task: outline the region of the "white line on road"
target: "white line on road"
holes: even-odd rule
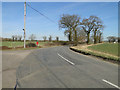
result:
[[[119,87],[116,85],[104,79],[101,80],[111,85],[112,86],[116,87],[116,88],[120,89],[120,87]]]
[[[57,53],[59,56],[68,62],[73,65],[76,65],[74,63],[68,60],[62,56],[58,53]]]

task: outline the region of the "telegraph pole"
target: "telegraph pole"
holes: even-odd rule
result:
[[[24,32],[24,48],[26,48],[26,35],[25,30],[26,32],[26,26],[25,28],[26,24],[26,2],[25,0],[24,7],[24,30],[23,28]]]

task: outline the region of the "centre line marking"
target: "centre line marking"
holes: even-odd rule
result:
[[[76,65],[74,63],[68,60],[62,56],[58,53],[57,53],[59,56],[69,63],[73,65]]]
[[[103,79],[101,80],[111,85],[112,86],[116,87],[116,88],[120,89],[120,87],[119,87],[116,85],[106,80]]]

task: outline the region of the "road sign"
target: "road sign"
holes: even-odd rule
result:
[[[38,45],[38,42],[35,43]]]

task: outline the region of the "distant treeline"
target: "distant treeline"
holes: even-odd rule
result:
[[[44,42],[42,41],[47,42],[52,42],[52,41],[58,42],[59,41],[59,37],[57,35],[54,40],[52,40],[53,37],[51,35],[47,37],[48,36],[43,36],[43,40],[36,40],[36,35],[35,34],[31,34],[29,37],[29,40],[27,39],[26,41],[37,41]],[[3,42],[4,41],[14,41],[12,42],[16,41],[20,41],[23,42],[25,40],[21,38],[23,37],[19,35],[12,35],[12,37],[10,38],[1,38]]]
[[[55,40],[52,40],[52,36],[49,36],[47,41],[47,37],[45,36],[43,36],[43,40],[34,40],[36,39],[32,40],[26,40],[26,42],[34,41],[43,42],[59,42],[63,44],[65,43],[70,44],[74,44],[74,41],[69,41],[59,40],[59,36],[58,38],[57,36]],[[105,39],[108,39],[103,42],[110,42],[108,43],[115,42],[120,42],[120,37],[113,36],[109,36]],[[11,38],[0,38],[0,40],[5,41],[13,41],[11,42],[15,41],[19,41],[23,42],[25,40],[16,40],[18,39],[14,40]],[[85,43],[85,41],[80,41],[82,42],[78,42],[78,44]],[[89,39],[92,41],[92,38]]]

